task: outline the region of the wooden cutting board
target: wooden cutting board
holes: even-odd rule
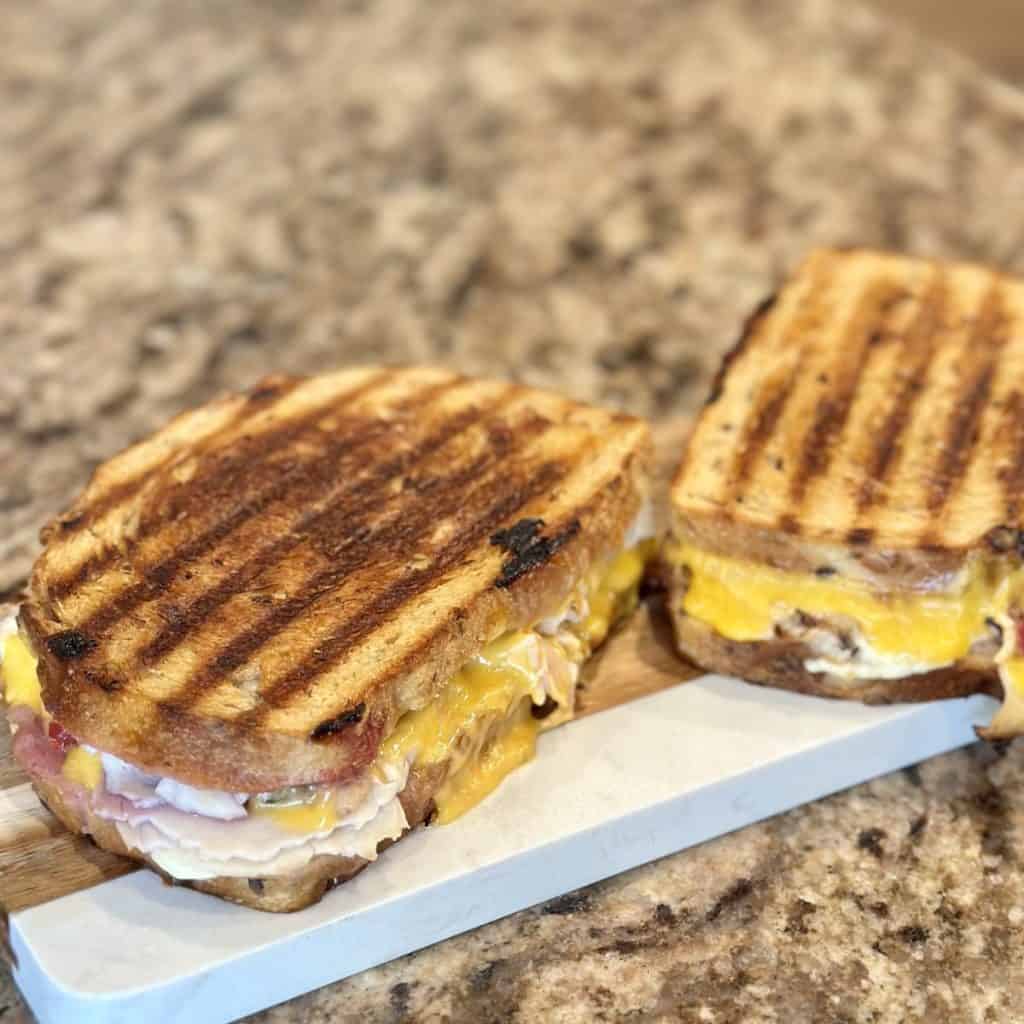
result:
[[[34,906],[138,869],[131,862],[95,847],[89,840],[70,834],[40,803],[24,775],[11,758],[9,728],[0,709],[0,906],[9,913]],[[587,667],[579,694],[579,718],[620,705],[697,675],[697,670],[681,661],[672,651],[669,624],[657,600],[642,605],[637,614],[605,644]]]

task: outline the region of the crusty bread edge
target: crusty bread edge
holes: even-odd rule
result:
[[[784,571],[809,574],[824,570],[836,571],[847,577],[883,590],[926,590],[946,587],[966,565],[974,549],[888,547],[884,537],[847,538],[844,542],[816,540],[771,526],[749,523],[730,518],[723,509],[684,508],[674,502],[672,512],[672,537],[676,543],[692,546],[716,555],[735,558],[740,551],[744,560]],[[994,552],[995,548],[986,543],[985,549]]]

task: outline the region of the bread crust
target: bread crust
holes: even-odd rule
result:
[[[789,572],[808,574],[824,571],[837,574],[886,592],[946,589],[966,567],[973,552],[969,550],[885,547],[869,542],[845,544],[818,542],[781,530],[691,510],[674,509],[672,515],[672,537],[676,543],[692,546],[711,553],[735,558],[740,551],[745,561]],[[995,548],[985,547],[986,552],[996,554]]]
[[[366,370],[309,379],[276,378],[247,395],[229,396],[177,419],[157,435],[101,466],[80,499],[41,533],[47,548],[36,564],[19,621],[37,656],[45,707],[73,736],[145,770],[197,786],[252,793],[353,777],[365,768],[404,710],[425,705],[466,661],[496,637],[552,613],[593,562],[615,551],[648,495],[652,447],[648,426],[639,420],[499,381],[473,381],[436,369]],[[208,614],[204,603],[241,558],[227,541],[197,561],[193,582],[175,560],[182,546],[195,548],[198,527],[164,514],[164,505],[178,501],[203,524],[222,512],[199,500],[208,486],[230,516],[238,500],[205,465],[237,456],[320,408],[335,392],[340,398],[324,415],[351,416],[361,439],[351,463],[338,456],[338,471],[371,475],[363,505],[352,499],[371,532],[365,555],[351,545],[336,556],[337,535],[323,532],[294,545],[295,572],[286,559],[266,580],[248,580]],[[543,537],[559,540],[547,558],[504,585],[508,556],[488,536],[528,515],[543,518]],[[472,544],[405,536],[402,518],[391,530],[376,529],[377,503],[393,493],[403,515],[410,508],[427,527],[451,525],[470,530]],[[238,528],[259,556],[263,521],[275,539],[283,514],[271,505]],[[259,629],[277,615],[274,586],[286,593],[287,630],[266,644]],[[400,474],[391,473],[397,438],[419,438],[424,448]],[[173,655],[138,653],[137,638],[152,645],[186,621]],[[322,496],[304,463],[294,485],[312,501]],[[466,483],[431,486],[452,462],[465,470]],[[123,571],[145,599],[125,612]],[[427,445],[432,426],[450,434],[451,453]],[[308,583],[338,570],[338,591],[318,591]],[[316,424],[316,445],[337,444],[337,429]],[[268,478],[250,486],[274,485],[280,465],[253,463]],[[232,659],[238,636],[254,637],[252,654]],[[142,571],[166,552],[171,571]],[[141,535],[139,524],[158,522],[156,540]],[[424,549],[428,568],[416,570],[411,559]],[[293,498],[282,498],[287,513],[305,511]],[[292,460],[322,459],[299,446]],[[79,567],[98,561],[109,566],[91,575]],[[338,629],[356,639],[335,644]],[[279,701],[271,688],[287,680]],[[201,685],[192,662],[204,666]],[[437,501],[438,522],[428,516]]]

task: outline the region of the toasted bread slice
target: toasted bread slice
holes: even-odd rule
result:
[[[1017,628],[1024,597],[1024,331],[1024,284],[977,265],[936,263],[877,252],[820,250],[810,255],[778,294],[756,310],[720,370],[707,403],[693,427],[671,490],[672,520],[666,557],[672,592],[670,606],[680,650],[706,668],[801,692],[876,702],[931,699],[985,691],[1009,696],[988,734],[1011,735],[1024,730],[1024,700],[1004,679],[1008,662],[1019,661]]]
[[[677,537],[723,554],[742,550],[752,560],[802,572],[828,565],[884,587],[928,587],[956,572],[978,545],[1016,545],[1024,523],[1024,333],[1016,328],[1024,316],[1024,283],[975,265],[935,263],[876,252],[823,250],[812,253],[779,293],[753,314],[736,346],[724,360],[707,403],[696,422],[671,490]]]
[[[250,793],[351,777],[365,769],[403,711],[425,705],[468,659],[505,631],[528,627],[556,609],[593,562],[617,549],[647,494],[650,434],[642,421],[502,381],[467,379],[443,370],[366,368],[308,379],[276,378],[179,417],[164,429],[101,466],[79,500],[43,530],[44,551],[34,569],[19,620],[38,656],[44,707],[72,736],[145,770],[201,787]]]

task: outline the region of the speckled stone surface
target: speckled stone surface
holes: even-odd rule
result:
[[[186,405],[274,368],[313,370],[355,361],[439,360],[467,370],[509,374],[659,416],[692,410],[748,309],[812,243],[882,244],[1024,268],[1024,99],[953,58],[840,0],[506,3],[317,3],[57,0],[4,6],[0,61],[0,590],[16,587],[29,567],[40,522],[66,502],[96,462]],[[995,1021],[1024,1019],[1024,874],[1016,841],[1024,810],[1024,750],[975,748],[835,797],[341,983],[261,1016],[265,1021]],[[0,975],[0,1022],[24,1014],[6,975]]]

